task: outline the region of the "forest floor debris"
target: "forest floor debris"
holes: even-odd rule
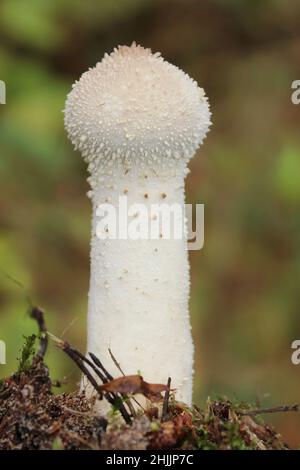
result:
[[[239,449],[289,449],[282,439],[271,426],[262,422],[260,417],[252,416],[253,410],[246,404],[234,404],[227,400],[207,400],[204,412],[196,407],[189,408],[177,402],[171,397],[163,421],[160,417],[156,403],[145,411],[138,411],[129,425],[117,417],[118,412],[112,413],[108,420],[96,415],[93,409],[94,400],[85,397],[84,393],[60,394],[56,395],[52,393],[52,386],[48,370],[40,357],[34,356],[29,367],[2,381],[0,385],[0,449],[115,449],[141,450],[146,449]]]
[[[99,399],[107,399],[111,405],[111,413],[105,418],[98,415],[94,406],[96,397],[92,398],[86,396],[84,392],[54,394],[48,368],[43,361],[47,343],[45,336],[45,324],[42,316],[35,311],[34,317],[40,326],[40,344],[36,351],[35,344],[37,339],[35,335],[26,338],[19,362],[19,370],[11,376],[0,381],[0,450],[13,449],[35,450],[40,449],[140,450],[147,449],[252,450],[289,450],[281,436],[269,425],[264,422],[259,414],[277,412],[298,411],[297,405],[263,409],[257,409],[246,403],[234,403],[226,398],[215,400],[208,399],[203,410],[195,406],[191,408],[175,400],[176,391],[171,388],[171,378],[167,384],[147,384],[140,375],[114,378],[107,372],[100,360],[93,355],[87,358],[66,342],[59,339],[52,335],[47,335],[71,357],[85,375],[91,380]],[[146,409],[137,406],[138,397],[142,394],[148,398],[149,404]],[[95,381],[95,374],[101,379],[102,385]]]

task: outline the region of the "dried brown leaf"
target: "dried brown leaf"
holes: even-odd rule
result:
[[[168,389],[167,385],[163,384],[151,384],[144,381],[140,375],[129,375],[131,376],[126,376],[115,379],[100,386],[100,390],[103,392],[108,392],[126,394],[142,394],[152,402],[156,402],[161,400],[162,398],[161,392],[167,391]]]

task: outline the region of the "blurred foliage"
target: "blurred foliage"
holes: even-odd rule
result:
[[[300,301],[300,183],[300,106],[291,105],[291,81],[299,79],[300,21],[298,0],[202,0],[87,0],[83,2],[76,0],[2,0],[0,4],[0,78],[7,84],[7,104],[0,109],[0,336],[7,344],[8,366],[1,366],[1,377],[15,370],[23,336],[35,332],[35,326],[27,315],[27,296],[46,309],[48,328],[83,350],[85,346],[85,318],[89,273],[90,206],[85,194],[88,189],[84,164],[79,156],[74,153],[64,133],[62,111],[66,95],[73,81],[116,45],[136,41],[161,52],[164,57],[184,69],[204,87],[211,101],[214,125],[199,155],[191,164],[192,171],[187,181],[187,195],[190,202],[204,202],[206,207],[206,240],[204,250],[191,253],[192,273],[191,309],[196,349],[196,403],[213,392],[252,401],[256,397],[265,405],[299,402],[300,370],[290,362],[292,340],[300,337],[299,305]],[[60,352],[52,348],[47,357],[54,379],[68,378],[65,389],[73,389],[79,377],[73,366]],[[273,420],[292,444],[300,441],[299,416],[278,415]]]

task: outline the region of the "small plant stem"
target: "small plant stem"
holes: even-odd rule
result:
[[[170,393],[171,379],[169,376],[167,384],[168,389],[165,393],[163,403],[162,414],[161,421],[163,422],[167,420],[168,414],[169,399]]]
[[[278,407],[268,408],[263,408],[251,410],[236,410],[235,412],[240,415],[245,415],[254,416],[260,414],[266,414],[282,412],[298,412],[299,410],[299,406],[300,405],[296,404],[295,405],[277,406]]]

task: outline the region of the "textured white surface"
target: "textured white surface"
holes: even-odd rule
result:
[[[160,56],[134,44],[130,47],[120,47],[83,75],[75,84],[67,99],[65,113],[65,124],[69,137],[88,163],[91,200],[93,207],[91,254],[91,274],[88,309],[88,350],[97,355],[114,376],[120,376],[107,351],[109,346],[126,374],[135,374],[139,369],[147,382],[166,383],[170,375],[179,399],[191,405],[193,369],[193,344],[191,336],[188,307],[189,295],[189,266],[185,240],[101,240],[96,237],[96,210],[99,204],[108,202],[118,206],[118,197],[127,194],[128,204],[139,203],[146,204],[175,203],[184,204],[184,179],[187,173],[187,163],[201,143],[207,132],[210,124],[209,106],[203,90],[181,70],[165,61]]]

